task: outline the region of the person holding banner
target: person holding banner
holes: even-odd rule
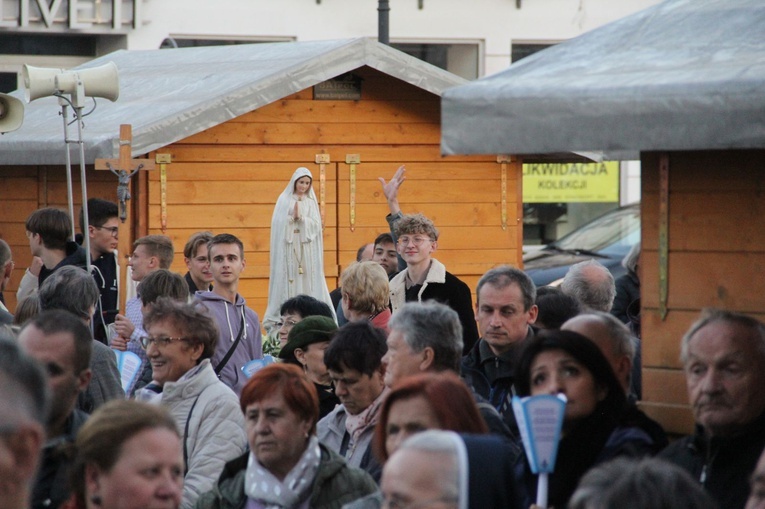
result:
[[[583,335],[570,331],[550,330],[542,332],[526,346],[519,360],[517,371],[517,391],[519,396],[550,394],[565,394],[567,401],[563,421],[562,437],[558,449],[554,472],[549,477],[549,506],[559,509],[564,508],[582,476],[593,466],[618,456],[644,456],[651,452],[653,441],[646,433],[625,419],[626,396],[610,365],[597,346]],[[537,489],[537,481],[527,461],[517,465],[516,480],[526,491],[528,508]]]

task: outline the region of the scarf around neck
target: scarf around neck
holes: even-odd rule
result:
[[[345,424],[346,430],[351,436],[351,443],[356,443],[361,434],[368,428],[376,425],[379,415],[378,411],[389,390],[386,386],[379,396],[363,411],[356,415],[347,414]]]
[[[253,452],[250,453],[245,475],[244,491],[247,497],[260,503],[267,509],[287,509],[296,507],[307,498],[310,492],[319,467],[321,455],[318,438],[312,435],[305,450],[297,463],[285,477],[283,481],[279,481],[275,476],[259,463]]]

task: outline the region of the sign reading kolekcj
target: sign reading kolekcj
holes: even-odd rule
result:
[[[589,202],[619,202],[619,162],[601,162],[599,163],[551,163],[523,164],[523,202],[528,203]]]
[[[0,29],[17,28],[25,31],[60,32],[76,29],[80,33],[113,33],[138,28],[141,21],[140,11],[142,0],[0,0]]]

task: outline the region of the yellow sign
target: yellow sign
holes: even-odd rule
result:
[[[523,164],[523,202],[528,203],[587,202],[619,202],[619,162],[602,162],[600,163],[553,163]]]

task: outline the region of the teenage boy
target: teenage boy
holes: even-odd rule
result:
[[[100,296],[94,317],[94,338],[106,344],[106,326],[114,322],[116,315],[119,311],[119,298],[118,287],[119,271],[116,251],[118,244],[119,222],[117,204],[97,198],[90,198],[88,202],[88,232],[84,232],[84,217],[81,209],[79,219],[81,232],[89,236],[90,246],[91,271],[98,287]]]
[[[228,385],[239,396],[248,378],[241,371],[243,366],[252,360],[262,358],[262,340],[258,315],[246,305],[245,299],[238,293],[239,278],[245,267],[243,243],[236,237],[230,234],[218,234],[207,244],[211,270],[214,282],[212,291],[196,292],[196,298],[207,307],[217,322],[220,332],[220,337],[216,347],[216,351],[212,358],[212,363],[221,381]]]

